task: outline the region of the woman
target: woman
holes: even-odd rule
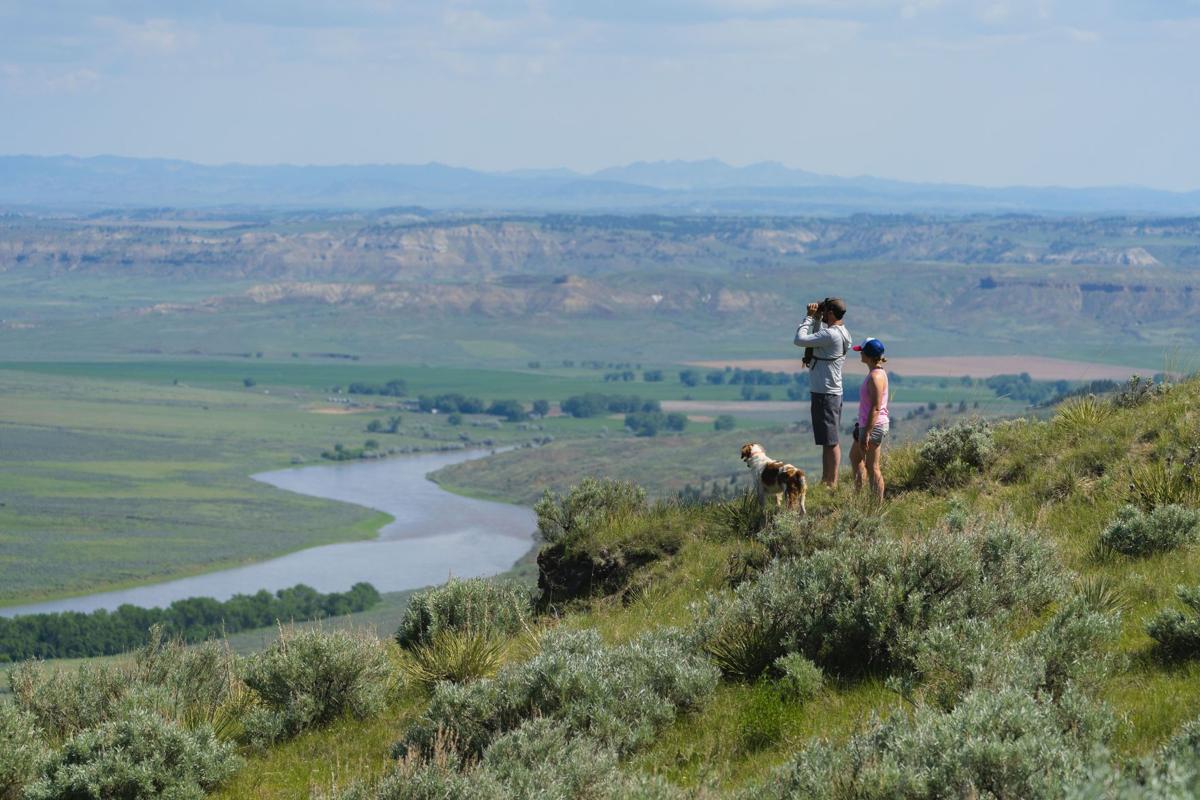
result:
[[[886,372],[880,365],[886,362],[884,344],[878,339],[868,338],[862,344],[851,348],[861,353],[861,361],[868,366],[869,371],[861,386],[859,396],[859,411],[853,434],[853,442],[850,456],[855,476],[856,489],[861,491],[869,473],[871,486],[878,501],[882,502],[885,488],[881,465],[882,442],[890,428],[888,412],[888,380]]]

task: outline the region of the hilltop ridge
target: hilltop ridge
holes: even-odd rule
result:
[[[10,155],[0,157],[0,204],[52,208],[261,206],[283,208],[375,208],[403,205],[466,209],[589,210],[762,213],[845,213],[857,211],[1007,212],[1012,211],[1087,213],[1200,213],[1200,191],[1174,192],[1136,187],[992,187],[908,182],[870,177],[839,177],[790,168],[772,161],[736,167],[717,160],[640,162],[585,174],[554,168],[488,172],[436,163],[421,164],[297,165],[200,164],[173,159]]]
[[[392,643],[345,632],[291,632],[263,653],[228,663],[208,723],[162,710],[170,730],[199,731],[219,721],[219,745],[204,745],[214,797],[452,798],[832,798],[982,796],[1035,798],[1190,797],[1199,784],[1200,589],[1194,588],[1200,564],[1200,378],[1169,386],[1135,379],[1110,397],[1073,397],[1045,418],[959,422],[887,454],[889,500],[878,507],[843,483],[835,492],[813,487],[808,518],[782,512],[764,516],[751,495],[718,503],[648,502],[638,486],[600,479],[543,499],[536,507],[542,540],[537,591],[505,582],[457,581],[415,596]],[[18,704],[36,719],[53,688],[101,679],[83,673],[64,684],[18,681]],[[132,685],[171,685],[170,673],[131,672]],[[120,691],[121,708],[139,707],[141,694]]]

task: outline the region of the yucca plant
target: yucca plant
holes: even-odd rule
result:
[[[1090,609],[1099,613],[1112,615],[1123,612],[1128,606],[1128,601],[1121,590],[1117,581],[1106,575],[1101,574],[1080,577],[1077,582],[1076,589],[1077,594],[1082,598]]]
[[[1086,433],[1092,431],[1112,414],[1112,405],[1098,400],[1093,394],[1081,397],[1070,399],[1060,405],[1058,411],[1053,420],[1055,426],[1072,434]]]
[[[503,661],[504,646],[501,640],[482,632],[469,629],[463,630],[446,629],[436,634],[431,642],[411,648],[403,653],[402,668],[405,678],[413,685],[428,689],[443,681],[463,683],[494,675]]]
[[[782,643],[783,631],[778,622],[756,614],[752,619],[732,621],[724,625],[703,647],[713,662],[726,676],[739,680],[752,680],[763,674],[785,652]]]
[[[1160,506],[1173,505],[1196,506],[1200,505],[1200,487],[1193,470],[1186,469],[1167,460],[1156,460],[1141,465],[1132,473],[1130,485],[1136,504],[1147,511]]]
[[[714,529],[724,536],[742,539],[750,538],[765,528],[769,520],[769,513],[759,501],[755,492],[748,490],[734,499],[712,505],[710,514]]]

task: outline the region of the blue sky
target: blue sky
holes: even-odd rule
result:
[[[0,153],[160,156],[214,163],[447,163],[486,169],[564,166],[586,171],[637,160],[719,158],[738,165],[766,159],[824,173],[994,185],[1137,185],[1200,190],[1200,0],[1002,0],[979,2],[944,0],[468,0],[436,3],[401,0],[0,0]]]

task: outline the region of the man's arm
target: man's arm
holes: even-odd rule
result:
[[[829,345],[833,340],[833,333],[827,328],[823,328],[814,332],[813,330],[819,323],[817,319],[812,316],[807,316],[798,328],[794,340],[794,344],[799,347],[819,347]]]

